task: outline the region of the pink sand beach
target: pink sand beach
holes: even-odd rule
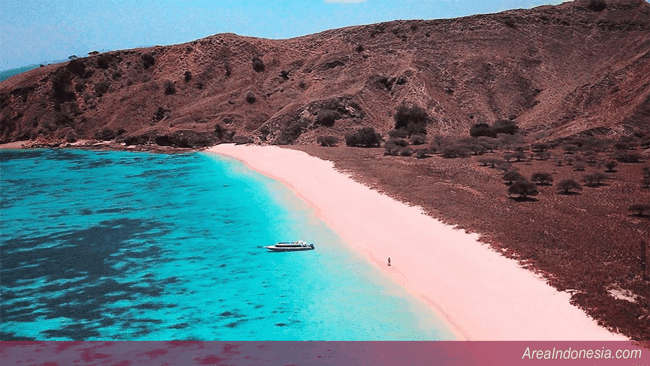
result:
[[[335,169],[332,162],[319,159],[300,151],[271,146],[251,146],[223,144],[211,148],[207,151],[240,160],[255,171],[282,182],[316,211],[322,220],[338,233],[351,248],[363,254],[366,259],[418,298],[426,302],[463,340],[628,340],[622,334],[614,334],[599,326],[581,310],[569,304],[570,294],[553,289],[542,278],[523,268],[515,261],[504,257],[478,241],[478,235],[456,229],[424,214],[421,208],[404,204],[354,181],[349,175]],[[391,266],[386,265],[390,256]]]

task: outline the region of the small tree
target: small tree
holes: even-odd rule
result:
[[[634,216],[642,217],[646,216],[644,212],[649,212],[650,214],[650,205],[646,204],[634,204],[630,206],[629,206],[628,210],[634,212]]]
[[[429,157],[431,152],[429,149],[417,149],[416,151],[415,149],[416,157],[419,159],[421,159]]]
[[[595,173],[588,175],[584,176],[583,180],[587,186],[592,187],[597,187],[601,185],[603,181],[608,177],[602,173]]]
[[[395,123],[395,129],[405,128],[409,136],[417,133],[426,135],[426,125],[429,118],[427,112],[423,109],[417,106],[407,107],[403,105],[397,108],[397,110],[394,116]]]
[[[412,134],[410,141],[412,145],[421,145],[425,143],[426,142],[426,138],[424,135],[420,134],[414,134],[413,136]]]
[[[519,198],[525,199],[529,196],[533,196],[538,194],[539,192],[536,185],[524,179],[516,180],[508,189],[508,195],[519,195]]]
[[[578,162],[574,164],[573,169],[575,171],[584,171],[585,169],[585,164],[581,162]]]
[[[582,189],[581,185],[577,182],[574,180],[570,179],[566,179],[561,181],[556,185],[556,189],[557,189],[559,193],[566,194],[570,194],[572,190],[576,190],[581,191]]]
[[[375,132],[374,128],[370,127],[365,127],[358,130],[354,133],[346,136],[346,146],[363,147],[378,147],[381,142],[381,135]]]
[[[518,171],[514,170],[510,170],[506,172],[505,172],[502,177],[506,184],[509,185],[518,180],[525,180],[525,179]]]
[[[549,173],[541,172],[537,172],[532,175],[531,180],[541,185],[549,185],[553,182],[553,178],[551,174]]]
[[[605,162],[606,172],[615,172],[614,167],[615,169],[618,165],[619,164],[615,161],[610,161],[606,163]]]

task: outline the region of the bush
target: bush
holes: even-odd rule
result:
[[[578,162],[574,164],[573,169],[575,171],[584,171],[585,169],[585,164],[581,162]]]
[[[626,163],[639,163],[641,159],[641,158],[638,154],[632,153],[620,153],[615,155],[615,159],[619,162]]]
[[[320,136],[317,138],[317,142],[319,142],[321,146],[330,147],[338,145],[339,139],[333,136]]]
[[[636,216],[643,217],[645,216],[645,212],[646,212],[650,213],[650,205],[646,204],[634,204],[630,206],[629,206],[628,210],[634,212]]]
[[[561,181],[556,185],[556,189],[557,189],[559,193],[568,194],[573,190],[582,190],[582,188],[580,184],[574,180],[570,179],[566,179]]]
[[[250,104],[252,104],[256,102],[256,98],[255,94],[251,91],[248,91],[245,96],[245,100]]]
[[[404,147],[400,149],[400,155],[403,156],[412,156],[413,154],[413,150],[409,147]]]
[[[96,97],[100,97],[105,94],[109,90],[110,86],[110,82],[106,81],[103,81],[96,83],[94,87]]]
[[[491,129],[494,135],[503,134],[513,135],[518,132],[519,129],[517,125],[514,121],[506,120],[497,120],[493,125]]]
[[[263,61],[259,58],[258,57],[254,57],[252,60],[252,62],[253,70],[256,72],[263,72],[265,69],[265,65]]]
[[[606,9],[607,5],[605,0],[589,0],[589,2],[587,6],[588,9],[592,11],[599,12],[605,9]]]
[[[143,60],[143,65],[144,69],[148,69],[150,67],[155,65],[155,60],[153,56],[149,54],[145,54],[141,56],[142,62]]]
[[[545,151],[549,149],[549,147],[547,144],[541,143],[536,143],[532,145],[531,144],[531,149],[536,152],[541,152]]]
[[[506,184],[510,185],[511,184],[516,181],[521,180],[525,180],[525,179],[518,171],[514,170],[509,170],[504,173],[502,177]]]
[[[650,188],[650,177],[643,177],[641,181],[641,188]]]
[[[393,129],[388,132],[389,137],[394,138],[407,138],[408,136],[408,134],[405,129]]]
[[[403,105],[398,108],[394,116],[395,125],[395,129],[405,128],[409,136],[415,134],[421,134],[426,135],[426,126],[429,117],[425,110],[417,106],[407,107]]]
[[[443,148],[441,155],[445,158],[456,158],[460,157],[463,158],[468,156],[470,152],[467,148],[463,146],[455,145],[456,146],[451,146]]]
[[[600,186],[605,179],[607,179],[607,176],[602,173],[595,173],[593,174],[587,175],[583,177],[583,180],[587,186],[592,187],[596,187]]]
[[[375,132],[374,128],[370,127],[365,127],[358,130],[354,133],[350,135],[346,135],[346,145],[356,147],[378,147],[381,142],[381,135]]]
[[[336,120],[341,118],[340,114],[336,111],[328,109],[322,109],[318,114],[315,121],[315,124],[330,127],[334,125]]]
[[[186,71],[184,74],[184,81],[187,82],[191,81],[192,77],[192,75],[191,71]]]
[[[538,194],[539,192],[536,185],[524,179],[520,180],[516,180],[508,189],[508,195],[519,195],[520,198],[523,199],[527,198],[529,196],[533,196]]]
[[[164,89],[165,95],[172,95],[176,93],[176,90],[175,85],[172,81],[168,80],[164,82]]]
[[[578,148],[576,145],[570,144],[569,145],[565,145],[561,148],[563,149],[565,154],[572,154],[579,149]]]
[[[390,145],[388,144],[394,145],[400,147],[406,147],[409,145],[408,141],[407,141],[403,139],[390,139],[384,144],[386,145]]]
[[[532,175],[531,180],[541,185],[549,185],[553,182],[553,178],[551,174],[549,173],[541,172],[537,172]]]
[[[616,171],[613,169],[616,168],[618,165],[619,164],[615,161],[610,161],[606,163],[605,162],[605,167],[607,172],[612,172]]]
[[[424,135],[420,134],[415,134],[411,136],[410,143],[413,145],[421,145],[425,143],[426,142],[426,138]]]
[[[429,149],[417,149],[418,150],[415,150],[416,156],[419,160],[420,159],[426,158],[430,156],[431,152]]]
[[[470,129],[470,136],[475,137],[483,136],[490,137],[494,137],[494,135],[490,126],[486,123],[478,123],[473,125]]]
[[[364,49],[363,45],[359,44],[358,44],[355,49],[356,52],[363,52],[364,50]]]

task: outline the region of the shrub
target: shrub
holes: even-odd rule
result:
[[[457,145],[453,146],[451,146],[443,148],[441,155],[445,158],[456,158],[461,157],[461,158],[465,157],[469,154],[469,150],[465,147]]]
[[[384,144],[387,145],[392,145],[400,147],[406,147],[409,145],[408,141],[407,141],[403,139],[390,139]]]
[[[553,178],[551,174],[549,173],[541,172],[537,172],[532,175],[531,180],[541,185],[549,185],[553,182]]]
[[[578,147],[576,145],[570,144],[569,145],[565,145],[561,148],[563,149],[565,154],[573,154],[576,150],[577,152]]]
[[[333,136],[320,136],[317,138],[317,142],[319,142],[321,146],[330,147],[338,145],[339,139]]]
[[[547,151],[539,151],[535,153],[535,155],[539,160],[543,161],[548,160],[551,156],[551,154]]]
[[[108,91],[110,87],[110,82],[106,81],[103,81],[96,83],[94,87],[96,97],[100,97]]]
[[[66,133],[65,138],[66,142],[71,143],[73,143],[77,141],[77,137],[73,130],[71,130]]]
[[[315,121],[315,124],[330,127],[334,125],[336,120],[341,118],[340,114],[336,111],[328,109],[322,109],[318,114]]]
[[[358,44],[355,49],[357,53],[358,52],[363,52],[364,50],[364,49],[363,45],[359,44]]]
[[[549,149],[549,147],[547,144],[541,143],[536,143],[531,146],[531,149],[536,152],[541,152],[545,151]]]
[[[150,67],[155,65],[155,60],[153,56],[149,54],[142,54],[141,57],[143,64],[144,69],[148,69]]]
[[[164,82],[164,89],[165,95],[172,95],[176,93],[176,89],[175,84],[170,80],[168,80]]]
[[[256,98],[255,94],[251,91],[248,91],[245,96],[245,100],[250,104],[252,104],[256,102]]]
[[[583,177],[583,180],[587,186],[592,187],[596,187],[600,186],[605,179],[607,179],[607,176],[602,173],[595,173],[593,174],[587,175]]]
[[[425,143],[426,139],[426,138],[424,135],[420,134],[415,134],[411,136],[410,143],[413,145],[421,145]]]
[[[404,147],[400,149],[400,155],[403,156],[412,156],[413,154],[413,150],[409,147]]]
[[[192,75],[191,71],[185,71],[184,76],[184,81],[187,82],[191,81],[192,77]]]
[[[487,150],[483,145],[477,143],[474,143],[467,145],[467,148],[475,154],[473,155],[480,155],[484,154]]]
[[[650,177],[650,167],[643,167],[642,170],[643,177]]]
[[[493,124],[492,129],[493,134],[497,135],[500,134],[504,134],[513,135],[518,132],[519,129],[517,125],[514,121],[506,120],[498,120]]]
[[[538,194],[539,192],[536,185],[524,179],[520,180],[516,180],[508,189],[508,195],[519,195],[520,198],[523,199],[527,198],[529,196],[533,196]]]
[[[582,188],[580,184],[574,180],[570,179],[566,179],[561,181],[556,185],[556,189],[557,189],[559,193],[568,194],[573,190],[582,190]]]
[[[417,159],[421,159],[429,157],[431,152],[429,149],[418,149],[415,151]]]
[[[639,163],[641,158],[638,154],[632,153],[620,153],[615,155],[615,159],[619,162],[626,163]]]
[[[615,161],[610,161],[606,163],[605,162],[605,167],[607,172],[614,172],[614,167],[615,169],[618,165],[619,164]]]
[[[643,217],[644,217],[646,211],[650,213],[650,205],[646,204],[634,204],[630,206],[629,206],[628,210],[634,212],[636,216]]]
[[[117,133],[107,127],[104,127],[101,131],[97,131],[95,134],[95,139],[103,141],[108,141],[114,139],[117,135]]]
[[[574,164],[573,170],[576,171],[584,171],[585,169],[585,164],[581,162],[578,162]]]
[[[607,5],[605,0],[589,0],[589,2],[587,6],[588,9],[592,11],[599,12],[605,9],[606,9]]]
[[[408,134],[405,129],[393,129],[388,132],[389,137],[394,138],[407,138],[408,136]]]
[[[370,127],[365,127],[358,130],[354,133],[346,136],[346,145],[356,147],[378,147],[381,142],[381,135],[375,132],[374,128]]]
[[[253,57],[252,62],[253,70],[256,72],[263,72],[265,69],[265,65],[263,61],[259,58],[257,57]]]
[[[425,110],[417,106],[407,107],[403,105],[398,108],[394,116],[395,123],[395,129],[405,128],[409,136],[413,134],[421,134],[426,135],[426,125],[429,118]]]
[[[490,126],[486,123],[478,123],[471,126],[470,131],[470,136],[475,137],[484,136],[489,137],[493,137],[494,135],[492,130]]]
[[[514,170],[509,170],[504,173],[502,177],[505,182],[505,183],[509,185],[518,180],[525,180],[525,179],[518,171]]]
[[[388,140],[384,145],[385,151],[384,155],[398,156],[401,148],[402,147],[395,143],[395,140]]]

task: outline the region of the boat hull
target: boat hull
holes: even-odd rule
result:
[[[265,248],[269,250],[270,251],[279,252],[300,251],[314,250],[316,248],[312,247],[284,247],[266,246]]]

